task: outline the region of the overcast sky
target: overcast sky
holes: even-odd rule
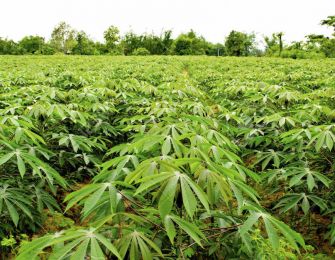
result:
[[[263,35],[270,35],[274,32],[285,31],[285,41],[302,41],[305,35],[312,33],[330,34],[331,30],[320,25],[320,21],[330,15],[335,15],[335,0],[0,0],[0,37],[6,37],[17,40],[26,35],[40,35],[48,39],[54,26],[61,21],[65,21],[78,30],[83,30],[96,40],[102,40],[103,31],[110,25],[116,25],[123,33],[131,29],[136,33],[153,32],[158,34],[164,29],[172,29],[175,37],[179,32],[185,32],[192,28],[212,42],[222,42],[231,30],[237,30],[257,33],[259,38]]]

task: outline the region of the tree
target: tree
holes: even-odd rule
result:
[[[104,33],[104,37],[107,48],[107,49],[111,50],[115,48],[120,39],[119,33],[119,29],[115,26],[110,26]]]
[[[95,47],[95,53],[98,54],[106,54],[108,53],[108,49],[106,45],[106,44],[100,42],[96,42],[94,43]]]
[[[76,33],[74,29],[68,24],[64,22],[62,22],[56,26],[53,30],[51,36],[51,43],[54,48],[58,51],[67,54],[72,52],[72,50],[77,43],[75,37],[76,37]]]
[[[94,41],[91,40],[84,31],[79,31],[81,32],[78,32],[75,39],[76,39],[76,46],[74,46],[73,51],[74,54],[85,55],[92,55],[96,53],[95,45]]]
[[[37,36],[26,36],[18,43],[19,45],[24,51],[26,53],[34,54],[35,53],[42,53],[43,51],[43,47],[45,43],[45,41],[43,37]]]
[[[168,55],[171,51],[171,47],[173,43],[173,39],[171,37],[172,31],[168,30],[169,31],[165,31],[159,36],[152,34],[146,34],[138,35],[131,31],[126,33],[122,40],[120,44],[124,51],[124,55],[133,55],[136,50],[140,48],[146,49],[150,54],[155,55]]]
[[[276,34],[274,32],[271,37],[267,36],[264,37],[265,45],[266,43],[265,49],[265,53],[269,55],[273,55],[275,53],[279,51],[278,39]]]
[[[252,34],[248,34],[232,30],[226,39],[225,44],[225,48],[228,55],[233,56],[249,56],[255,43],[255,36]]]
[[[166,30],[168,31],[164,31],[160,38],[161,38],[163,48],[162,53],[163,55],[169,54],[170,51],[173,43],[172,34],[172,30]]]
[[[14,54],[14,55],[18,54],[22,54],[22,50],[18,45],[18,44],[13,41],[14,40],[4,39],[0,38],[0,54]]]
[[[134,51],[132,54],[132,55],[139,56],[145,56],[150,55],[150,52],[145,48],[141,47],[139,48],[138,48],[135,50]]]
[[[208,43],[207,46],[206,51],[206,55],[211,56],[225,56],[225,46],[223,44],[219,43],[214,44],[212,43]]]
[[[185,34],[180,34],[177,38],[174,43],[174,50],[175,54],[180,55],[202,55],[206,54],[206,51],[208,44],[205,39],[201,36],[197,36],[195,32],[192,29],[191,31]]]
[[[322,41],[322,43],[320,47],[321,51],[326,55],[324,56],[331,58],[335,58],[335,38],[330,38],[332,39],[326,38]]]
[[[126,33],[121,42],[121,45],[124,51],[125,56],[126,55],[130,55],[137,49],[144,46],[142,44],[142,40],[141,36],[136,35],[135,33],[130,31]]]
[[[307,42],[306,47],[308,51],[312,51],[324,53],[325,57],[335,57],[335,39],[333,38],[329,38],[322,35],[311,34],[306,36],[307,40]]]
[[[307,39],[307,42],[310,43],[319,43],[325,38],[324,35],[311,34],[304,37],[308,38]]]
[[[325,25],[331,27],[333,27],[334,33],[335,35],[335,16],[328,16],[327,19],[321,21],[321,25]]]
[[[282,38],[284,33],[283,32],[279,32],[278,34],[277,32],[277,35],[279,43],[279,55],[280,57],[283,50],[283,42]]]
[[[280,57],[282,53],[284,47],[283,46],[284,44],[282,39],[284,34],[283,32],[278,32],[280,33],[273,33],[271,37],[266,36],[265,38],[264,36],[264,40],[266,44],[266,48],[265,50],[266,54],[271,56],[277,54],[277,52]]]

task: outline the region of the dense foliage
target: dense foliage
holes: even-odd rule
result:
[[[0,230],[2,258],[32,259],[36,256],[51,259],[124,259],[180,258],[185,259],[297,259],[299,253],[307,259],[325,258],[332,253],[332,245],[335,240],[334,196],[335,88],[334,60],[298,61],[278,59],[187,57],[47,57],[38,56],[4,57],[0,58],[0,107]]]
[[[61,22],[52,30],[50,42],[39,36],[26,36],[17,43],[11,40],[0,38],[0,54],[10,54],[14,55],[27,54],[41,54],[45,55],[60,54],[91,55],[102,55],[106,54],[115,55],[132,55],[136,56],[155,55],[197,55],[220,56],[270,56],[297,59],[298,58],[314,58],[335,57],[335,34],[330,37],[315,34],[307,35],[305,41],[289,43],[284,43],[285,34],[282,32],[272,34],[272,36],[265,36],[263,45],[258,43],[254,33],[250,34],[233,30],[229,34],[224,40],[224,42],[213,44],[192,30],[186,33],[182,33],[174,39],[172,36],[172,30],[168,30],[164,31],[158,36],[152,33],[137,34],[131,31],[121,35],[119,29],[114,26],[109,26],[103,34],[104,38],[104,43],[97,42],[93,40],[83,31],[77,31],[65,22]],[[321,25],[327,26],[331,28],[335,28],[335,16],[330,16],[326,19],[321,21]]]

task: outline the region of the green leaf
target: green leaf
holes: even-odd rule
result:
[[[290,179],[289,184],[290,187],[297,185],[305,175],[305,172],[303,172],[301,173],[296,175]]]
[[[0,158],[0,165],[4,164],[5,163],[13,157],[16,153],[17,152],[12,152],[8,154],[7,154]]]
[[[69,243],[64,246],[59,247],[50,255],[49,259],[54,260],[60,260],[66,258],[73,249],[85,239],[85,238],[81,237]]]
[[[277,208],[283,205],[284,205],[281,210],[280,212],[283,213],[287,212],[289,210],[294,207],[296,207],[298,203],[303,197],[303,195],[301,194],[296,194],[289,196],[283,199],[273,208]]]
[[[171,220],[170,216],[166,215],[168,216],[165,216],[164,221],[164,225],[168,236],[172,245],[174,244],[174,239],[176,235],[176,232],[175,227],[172,220]]]
[[[261,215],[260,213],[252,213],[244,223],[239,229],[241,234],[243,234],[247,233],[258,220]]]
[[[151,240],[146,237],[145,234],[141,233],[139,233],[139,236],[152,248],[162,257],[163,257],[163,255],[161,251],[157,245]]]
[[[137,195],[145,191],[148,192],[150,188],[162,182],[175,175],[175,173],[167,172],[169,173],[161,173],[157,175],[149,176],[143,178],[138,181],[142,183],[136,191],[134,195],[136,196]]]
[[[327,133],[324,132],[320,134],[316,143],[315,148],[317,152],[320,150],[324,143],[325,138],[325,134]]]
[[[146,259],[151,260],[153,259],[152,255],[148,247],[144,242],[141,238],[140,240],[137,236],[137,241],[141,252],[142,258],[142,259]]]
[[[181,186],[183,202],[184,208],[185,206],[186,211],[191,218],[192,218],[196,209],[197,203],[196,199],[188,184],[187,183],[184,178],[181,178],[180,182]]]
[[[90,210],[94,208],[101,198],[102,196],[109,184],[102,183],[104,184],[99,184],[100,186],[100,188],[94,192],[94,193],[89,196],[85,202],[83,211],[85,216],[89,213]]]
[[[326,144],[330,152],[332,150],[334,143],[333,139],[330,134],[327,134],[326,137]]]
[[[17,157],[17,161],[19,172],[22,178],[23,178],[26,171],[25,163],[24,162],[18,152],[16,156]]]
[[[327,187],[329,188],[329,186],[331,182],[331,180],[322,174],[317,172],[313,172],[313,175],[321,182]]]
[[[20,260],[35,259],[40,252],[46,247],[49,246],[53,238],[53,235],[45,235],[47,236],[40,237],[35,239],[28,243],[23,244],[20,248],[19,250],[19,254],[16,256],[16,260]]]
[[[105,256],[100,247],[95,237],[93,237],[90,239],[91,241],[90,245],[91,249],[91,259],[98,260],[105,260]]]
[[[165,140],[162,146],[162,154],[164,155],[168,155],[170,153],[171,147],[171,138],[169,135]]]
[[[74,260],[85,259],[85,258],[87,255],[87,251],[90,240],[88,239],[87,239],[81,243],[77,248],[75,252],[71,255],[71,260]]]
[[[265,217],[263,219],[268,236],[269,239],[273,248],[277,250],[279,247],[279,240],[278,235],[274,227],[269,220]]]
[[[9,214],[12,220],[16,227],[18,225],[19,217],[19,215],[17,211],[13,205],[6,199],[5,198],[5,203],[9,212]]]
[[[272,223],[272,224],[276,226],[285,237],[291,245],[294,248],[298,251],[299,251],[299,247],[297,245],[298,242],[302,247],[305,247],[305,243],[301,235],[298,233],[292,230],[289,226],[278,220],[272,217],[269,217],[269,219]]]
[[[171,212],[173,206],[175,194],[177,189],[177,185],[179,178],[178,176],[174,176],[170,178],[166,185],[164,190],[161,195],[158,204],[158,209],[162,218],[163,218],[168,214]]]
[[[302,201],[301,207],[305,215],[307,215],[309,212],[310,206],[307,196],[304,196],[303,200]]]
[[[174,216],[170,216],[171,219],[183,230],[199,245],[202,247],[201,240],[202,239],[206,240],[205,236],[203,234],[198,228],[197,226],[178,217]]]
[[[210,211],[208,201],[208,199],[206,195],[202,189],[196,184],[187,176],[183,176],[183,178],[188,184],[192,189],[194,193],[195,193],[200,201],[207,211],[208,212]]]
[[[312,191],[315,186],[316,186],[314,178],[311,172],[310,171],[307,175],[307,182],[308,190],[311,191]]]
[[[64,202],[68,202],[68,204],[65,210],[65,212],[67,211],[77,203],[84,198],[93,192],[100,188],[100,184],[90,184],[86,186],[85,186],[79,190],[71,193],[65,197]]]
[[[115,246],[111,243],[103,236],[99,234],[95,234],[96,237],[99,241],[100,242],[114,255],[119,259],[122,259],[121,255],[120,255]]]

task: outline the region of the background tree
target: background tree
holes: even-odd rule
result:
[[[225,47],[227,55],[232,56],[249,56],[255,44],[255,35],[253,34],[248,34],[232,30],[226,39],[225,43]]]
[[[5,39],[4,39],[0,37],[0,53],[1,55],[6,54],[13,54],[11,55],[23,54],[23,52],[20,48],[17,43],[16,44],[13,40]]]
[[[335,16],[328,16],[327,19],[321,21],[321,25],[325,25],[331,27],[333,27],[334,33],[335,36]]]
[[[130,55],[137,49],[141,47],[142,47],[142,41],[141,36],[136,35],[134,32],[130,31],[131,32],[127,32],[122,39],[121,44],[122,47],[125,55]]]
[[[106,44],[100,42],[96,42],[94,43],[95,47],[95,54],[107,54],[109,51],[106,45]]]
[[[62,22],[56,26],[53,30],[51,36],[51,43],[52,45],[57,51],[62,52],[66,54],[71,53],[73,48],[75,47],[77,43],[75,37],[76,37],[76,33],[74,29],[68,24],[64,22]]]
[[[133,32],[127,32],[123,38],[122,37],[121,45],[124,51],[124,55],[135,55],[138,53],[137,49],[146,49],[152,55],[168,55],[171,51],[171,47],[173,43],[172,35],[172,31],[167,30],[163,32],[160,36],[158,36],[152,33],[150,34],[145,33],[141,35],[138,35]]]
[[[333,58],[335,58],[335,38],[324,38],[320,47],[320,50],[324,53],[326,57]]]
[[[283,49],[283,40],[282,38],[284,34],[283,32],[279,32],[278,34],[277,32],[277,35],[279,43],[279,56],[281,56]]]
[[[166,55],[170,53],[172,45],[174,40],[172,38],[172,30],[166,30],[168,31],[164,31],[161,35],[162,46],[163,46],[162,54]]]
[[[325,37],[324,35],[312,34],[306,36],[307,40],[306,45],[305,43],[306,49],[306,51],[311,52],[311,51],[320,53],[324,54],[325,57],[335,57],[335,39],[333,38]]]
[[[270,56],[276,53],[279,53],[279,47],[277,35],[274,32],[271,37],[267,36],[264,37],[265,45],[265,53]]]
[[[185,34],[180,34],[177,38],[174,43],[174,53],[178,55],[202,55],[206,54],[207,44],[206,40],[201,36],[197,36],[197,34],[192,30]]]
[[[110,26],[104,33],[104,37],[107,49],[110,51],[114,49],[115,49],[116,46],[120,39],[120,37],[119,33],[120,33],[119,29],[115,26]]]
[[[138,55],[138,53],[142,53],[144,49],[152,55],[206,55],[215,56],[219,55],[244,56],[260,56],[264,55],[296,58],[319,57],[335,57],[335,16],[328,16],[327,19],[321,21],[322,25],[330,26],[334,29],[334,33],[332,37],[327,37],[323,35],[310,34],[306,36],[306,40],[288,45],[283,43],[284,32],[274,33],[269,37],[264,37],[265,45],[265,52],[257,47],[254,34],[249,34],[232,30],[224,42],[215,44],[207,41],[204,37],[197,35],[195,31],[191,30],[189,32],[180,34],[176,39],[172,39],[172,30],[163,31],[159,36],[153,33],[136,34],[132,31],[128,32],[121,38],[119,29],[115,26],[110,26],[104,33],[105,42],[103,43],[93,41],[84,31],[77,32],[68,24],[64,22],[59,23],[52,31],[50,42],[45,42],[44,38],[39,36],[27,36],[16,42],[9,39],[0,38],[0,54],[10,54],[14,55],[27,54],[53,54],[57,52],[61,52],[66,54],[87,55],[112,54],[121,55]]]
[[[35,53],[42,53],[43,51],[43,46],[45,45],[45,41],[43,37],[37,36],[27,36],[23,38],[22,38],[18,44],[24,51],[26,53],[34,54]]]
[[[141,47],[136,49],[135,49],[132,54],[132,55],[139,56],[146,56],[150,55],[150,51],[145,48]]]
[[[206,55],[211,56],[225,56],[225,48],[224,44],[218,43],[214,44],[209,42],[207,42],[206,51]]]
[[[283,36],[283,32],[278,32],[280,33],[273,33],[271,37],[265,36],[264,39],[266,46],[265,53],[270,56],[275,55],[281,56],[284,47]]]
[[[81,32],[78,32],[75,39],[76,39],[76,44],[73,49],[73,54],[86,55],[90,55],[97,54],[94,41],[90,39],[84,31],[79,31]]]

